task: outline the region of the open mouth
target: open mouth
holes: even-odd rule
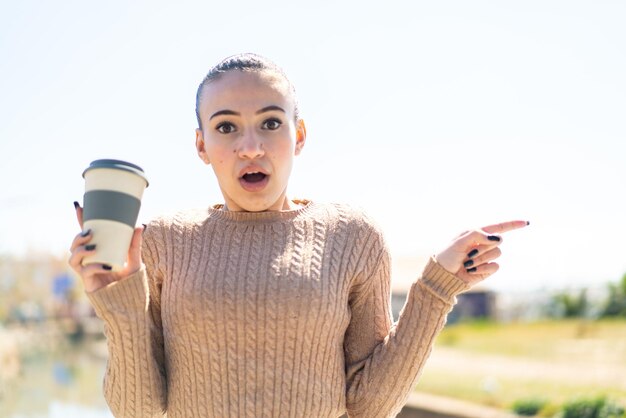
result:
[[[259,172],[256,172],[252,173],[247,173],[242,176],[243,180],[249,183],[255,183],[262,182],[267,176],[266,174]]]
[[[249,192],[259,192],[265,188],[269,181],[269,175],[261,172],[250,172],[246,173],[239,178],[239,182],[244,189]]]

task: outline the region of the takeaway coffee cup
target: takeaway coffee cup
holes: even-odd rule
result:
[[[83,230],[92,229],[92,238],[89,244],[96,244],[95,253],[84,258],[83,264],[101,263],[111,266],[113,271],[118,271],[122,269],[127,259],[128,252],[139,212],[143,193],[148,185],[148,181],[142,168],[129,162],[111,159],[94,160],[83,173],[85,181],[85,191],[83,205]]]

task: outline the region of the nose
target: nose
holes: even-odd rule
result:
[[[255,134],[255,132],[248,131],[243,134],[239,142],[237,151],[240,158],[249,159],[253,159],[261,157],[264,155],[263,143],[262,138]]]

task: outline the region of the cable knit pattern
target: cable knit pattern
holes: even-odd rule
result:
[[[459,293],[467,289],[466,284],[431,260],[413,284],[397,323],[393,324],[390,306],[390,256],[380,229],[363,212],[344,205],[301,201],[300,209],[281,212],[228,212],[216,207],[183,211],[151,221],[144,233],[141,269],[129,277],[88,294],[98,316],[104,321],[109,353],[104,383],[104,394],[115,417],[321,417],[336,418],[346,413],[350,417],[393,417],[400,411],[422,370],[433,343]]]

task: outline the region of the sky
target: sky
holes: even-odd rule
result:
[[[395,260],[422,260],[444,248],[462,231],[512,219],[529,219],[531,226],[505,234],[499,272],[484,283],[495,290],[517,291],[595,286],[619,279],[626,271],[626,24],[626,3],[619,1],[423,1],[211,2],[40,1],[0,2],[0,253],[24,257],[47,251],[64,257],[78,229],[72,202],[83,198],[82,171],[96,158],[118,158],[143,166],[151,184],[144,195],[139,222],[186,207],[205,207],[222,201],[212,170],[198,159],[194,145],[196,88],[210,67],[226,56],[242,52],[259,52],[281,65],[297,88],[301,114],[307,125],[307,143],[293,170],[288,195],[326,202],[337,201],[363,207],[382,227]],[[421,273],[399,268],[393,280],[412,280]]]

